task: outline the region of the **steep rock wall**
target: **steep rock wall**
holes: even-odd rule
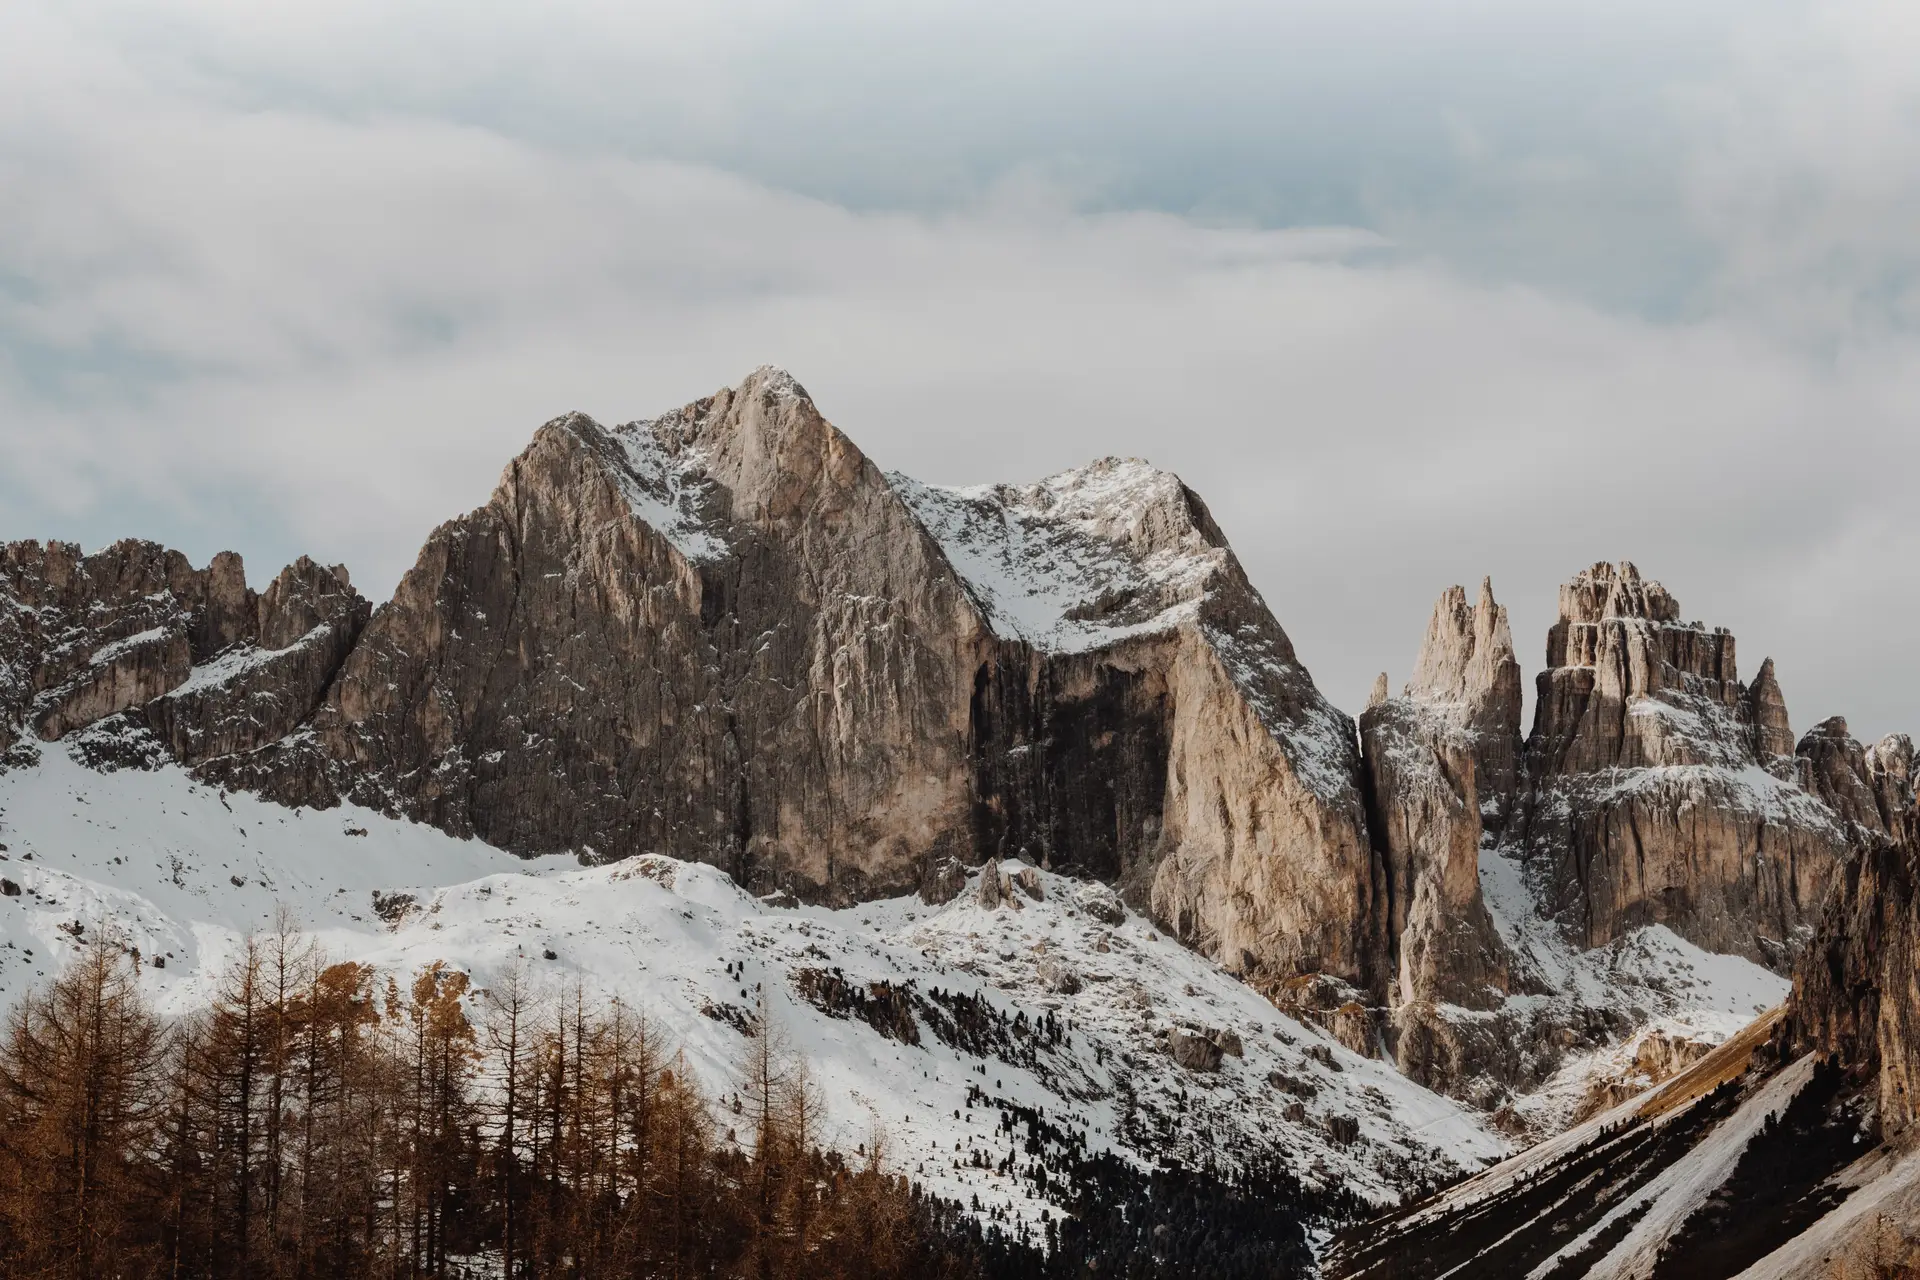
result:
[[[1784,703],[1769,662],[1751,688],[1739,684],[1733,635],[1680,620],[1678,602],[1625,563],[1594,565],[1561,590],[1559,618],[1551,630],[1526,757],[1531,784],[1521,845],[1540,883],[1547,908],[1587,946],[1601,945],[1642,924],[1663,923],[1703,947],[1781,965],[1818,911],[1827,880],[1847,847],[1848,833],[1778,754],[1788,734]]]

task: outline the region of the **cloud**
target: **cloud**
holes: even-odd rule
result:
[[[1222,227],[1163,212],[1092,209],[1042,169],[1015,168],[939,208],[857,208],[713,163],[487,124],[440,102],[461,84],[372,91],[351,111],[353,73],[384,83],[435,62],[390,40],[357,61],[348,35],[377,20],[364,8],[299,31],[260,27],[262,9],[205,6],[176,17],[188,32],[228,23],[206,60],[244,63],[277,38],[342,60],[325,92],[268,91],[183,56],[151,22],[134,42],[95,9],[90,24],[19,5],[0,24],[0,295],[0,536],[158,536],[202,560],[227,544],[246,552],[256,579],[299,551],[348,562],[371,593],[388,590],[433,524],[477,504],[538,423],[569,408],[620,421],[673,407],[771,361],[793,369],[832,418],[882,463],[938,482],[1027,479],[1107,453],[1141,455],[1179,471],[1205,496],[1324,688],[1352,708],[1382,667],[1403,680],[1439,589],[1492,573],[1527,661],[1537,661],[1559,581],[1595,558],[1633,557],[1699,617],[1737,630],[1752,668],[1771,651],[1800,726],[1839,710],[1865,732],[1920,726],[1920,698],[1904,675],[1912,596],[1915,338],[1891,322],[1806,333],[1737,306],[1739,271],[1714,277],[1723,305],[1683,320],[1651,320],[1572,293],[1508,282],[1367,229]],[[1699,228],[1735,216],[1759,160],[1698,172]],[[1704,146],[1722,136],[1739,81],[1681,106]],[[700,51],[709,29],[690,22],[667,42]],[[1814,221],[1844,241],[1850,204]]]

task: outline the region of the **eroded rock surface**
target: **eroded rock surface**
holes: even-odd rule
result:
[[[248,589],[240,556],[222,552],[204,569],[193,569],[184,554],[130,539],[88,556],[69,543],[16,542],[0,548],[0,753],[26,733],[51,741],[111,720],[117,723],[101,744],[104,760],[135,761],[151,754],[128,736],[153,728],[174,757],[194,766],[278,741],[311,715],[366,618],[369,605],[348,586],[344,569],[326,570],[304,558],[283,573],[263,596]],[[106,752],[108,738],[122,745]]]
[[[1524,854],[1543,887],[1548,909],[1588,946],[1601,945],[1642,924],[1660,923],[1704,947],[1780,965],[1817,914],[1827,880],[1847,847],[1848,830],[1781,762],[1778,750],[1789,734],[1784,702],[1769,663],[1751,688],[1738,681],[1734,637],[1723,629],[1681,621],[1678,601],[1627,563],[1594,565],[1561,590],[1559,618],[1550,634],[1526,759],[1532,788],[1525,811]]]
[[[1439,598],[1410,681],[1401,697],[1379,699],[1363,713],[1360,724],[1369,800],[1369,826],[1384,869],[1388,946],[1393,968],[1386,995],[1401,1068],[1422,1081],[1447,1084],[1469,1069],[1456,1027],[1441,1006],[1484,1012],[1501,1006],[1510,990],[1510,959],[1482,898],[1478,860],[1483,840],[1496,837],[1515,807],[1521,774],[1520,747],[1521,678],[1505,613],[1483,582],[1477,604],[1469,604],[1463,589],[1454,586]]]

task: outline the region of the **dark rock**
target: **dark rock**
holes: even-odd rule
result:
[[[1219,1070],[1222,1062],[1222,1049],[1205,1035],[1175,1028],[1167,1037],[1168,1052],[1177,1064],[1188,1070],[1198,1072],[1213,1072]]]

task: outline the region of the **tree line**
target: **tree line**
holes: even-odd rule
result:
[[[514,1280],[614,1278],[969,1277],[983,1273],[978,1231],[888,1169],[879,1130],[849,1156],[826,1149],[819,1090],[764,1012],[745,1040],[728,1097],[709,1097],[681,1050],[644,1011],[584,989],[544,990],[519,969],[476,991],[465,973],[436,962],[405,981],[358,963],[334,961],[285,915],[272,932],[248,939],[216,976],[206,1009],[178,1019],[162,1019],[140,992],[138,952],[97,933],[55,978],[13,1007],[0,1042],[0,1274],[57,1280],[504,1276]]]

